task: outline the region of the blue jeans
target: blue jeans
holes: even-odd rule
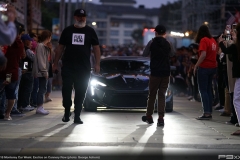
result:
[[[52,91],[52,84],[53,78],[49,78],[47,84],[47,93],[51,93]]]
[[[14,105],[12,109],[12,111],[16,111],[17,110],[18,98],[19,86],[21,78],[22,72],[21,68],[19,68],[18,71],[18,78],[17,87],[15,91],[16,95],[16,99]]]
[[[38,77],[39,85],[38,91],[37,94],[37,106],[43,105],[44,96],[46,92],[47,88],[47,82],[48,80],[44,77]]]
[[[212,101],[213,97],[212,88],[212,83],[213,77],[216,73],[217,69],[215,68],[203,68],[199,67],[197,71],[197,75],[198,81],[199,90],[202,102],[202,106],[204,111],[203,113],[207,114],[211,114],[212,112]]]

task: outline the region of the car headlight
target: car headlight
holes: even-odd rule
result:
[[[90,84],[91,86],[95,86],[99,85],[103,87],[106,87],[106,84],[103,83],[96,80],[91,80]]]

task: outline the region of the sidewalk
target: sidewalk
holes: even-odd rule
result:
[[[188,101],[186,97],[174,97],[174,111],[170,113],[166,113],[165,120],[165,124],[164,128],[156,126],[157,114],[153,116],[155,123],[151,125],[146,124],[141,121],[141,117],[145,111],[143,110],[131,110],[127,111],[121,110],[100,110],[97,112],[83,112],[81,117],[84,122],[82,125],[76,125],[72,123],[73,119],[68,124],[61,121],[63,114],[62,100],[60,91],[53,91],[51,97],[53,101],[44,104],[44,108],[50,111],[50,115],[36,115],[35,111],[27,112],[24,117],[13,117],[12,121],[0,120],[0,153],[6,155],[30,155],[36,153],[39,155],[42,154],[76,153],[84,153],[85,150],[95,151],[101,153],[107,153],[112,150],[123,153],[144,152],[148,150],[158,150],[160,149],[169,151],[170,149],[201,150],[235,151],[240,149],[240,136],[231,136],[231,133],[240,128],[232,125],[227,125],[224,123],[230,119],[226,117],[219,116],[220,112],[214,111],[212,120],[206,121],[201,121],[194,119],[202,114],[201,103]]]

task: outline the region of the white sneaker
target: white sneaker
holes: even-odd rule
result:
[[[40,107],[38,107],[36,111],[36,114],[40,114],[47,115],[49,114],[49,111],[45,110],[44,109],[42,106]]]
[[[216,108],[220,106],[220,103],[219,103],[214,106],[212,107]]]
[[[224,112],[224,108],[223,109],[218,110],[219,112]],[[223,106],[224,107],[224,106]]]
[[[188,96],[187,99],[190,100],[194,97],[192,96]]]
[[[24,111],[31,111],[35,109],[36,108],[29,105],[28,106],[21,109]]]

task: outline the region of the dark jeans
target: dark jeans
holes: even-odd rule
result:
[[[154,111],[154,106],[156,98],[156,94],[158,97],[158,111],[159,117],[164,117],[166,103],[165,102],[165,94],[167,90],[169,82],[169,77],[158,77],[150,76],[149,79],[149,92],[147,104],[147,111],[146,115],[152,115]]]
[[[218,75],[218,85],[219,101],[221,106],[224,106],[225,104],[225,90],[226,86],[228,89],[228,83],[227,70],[219,70]]]
[[[233,92],[229,94],[231,95],[230,96],[231,100],[230,98],[231,103],[231,107],[232,113],[230,120],[232,123],[238,123],[238,121],[235,109],[233,102],[233,98],[234,92]]]
[[[27,107],[30,103],[30,98],[33,87],[33,78],[32,73],[25,73],[23,74],[22,74],[19,86],[18,99],[18,107]]]
[[[214,74],[216,74],[216,68],[203,68],[199,67],[197,71],[198,80],[199,90],[202,102],[203,110],[205,111],[202,113],[211,114],[212,112],[212,98],[213,100],[212,91],[212,82]]]
[[[193,89],[193,96],[195,100],[200,101],[198,96],[199,92],[197,79],[197,75],[193,75],[193,82],[194,80]]]
[[[31,95],[31,103],[34,105],[38,104],[37,103],[37,94],[39,86],[39,82],[38,78],[34,78],[33,89]]]
[[[44,96],[46,92],[47,88],[47,82],[48,80],[44,77],[38,77],[39,85],[38,91],[37,94],[37,106],[41,106],[42,105],[44,100]]]
[[[75,116],[78,117],[79,117],[82,109],[82,105],[84,100],[90,76],[90,71],[89,71],[85,69],[70,67],[63,66],[62,69],[61,73],[62,75],[62,89],[63,105],[64,109],[65,107],[65,112],[69,112],[72,105],[72,93],[73,87],[75,92],[74,103],[74,108]]]

